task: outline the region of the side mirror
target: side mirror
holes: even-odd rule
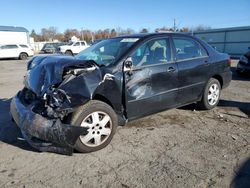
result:
[[[124,65],[124,72],[127,72],[132,73],[133,64],[132,59],[132,57],[129,57],[125,60]]]

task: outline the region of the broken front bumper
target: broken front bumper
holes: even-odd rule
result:
[[[19,126],[24,137],[30,145],[37,149],[41,151],[47,151],[65,154],[71,155],[73,152],[73,148],[77,139],[81,135],[87,135],[87,128],[77,126],[73,126],[68,124],[64,124],[58,119],[49,119],[38,114],[32,111],[34,105],[30,105],[26,106],[22,103],[18,95],[16,95],[12,100],[10,109],[12,117],[18,126]]]

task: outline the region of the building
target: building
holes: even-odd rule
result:
[[[30,42],[29,33],[27,29],[23,27],[3,26],[0,26],[0,44],[30,44]]]
[[[201,31],[193,32],[193,35],[205,41],[214,47],[220,52],[227,53],[233,57],[238,57],[247,52],[248,51],[248,47],[250,47],[250,26],[245,26],[247,27],[235,27],[231,28],[213,29]]]

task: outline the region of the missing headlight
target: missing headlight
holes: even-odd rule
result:
[[[68,102],[66,103],[70,103],[70,99],[65,92],[66,91],[60,90],[62,89],[58,89],[52,88],[54,89],[50,89],[52,90],[46,94],[45,94],[44,98],[46,98],[47,103],[50,107],[55,108],[61,107],[63,103]]]

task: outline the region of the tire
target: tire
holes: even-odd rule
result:
[[[103,102],[95,100],[92,100],[87,103],[76,110],[66,122],[74,126],[84,126],[89,127],[89,133],[84,136],[80,136],[77,140],[75,144],[75,149],[80,152],[84,153],[97,151],[105,147],[109,144],[113,137],[116,131],[116,128],[118,124],[118,119],[116,114],[112,108],[107,104]],[[98,118],[98,121],[94,120]],[[101,121],[104,120],[104,122]],[[109,117],[109,122],[108,120]]]
[[[198,107],[203,110],[208,110],[212,109],[218,105],[220,99],[221,87],[220,83],[217,79],[213,78],[210,78],[206,86],[201,100],[198,104]]]
[[[73,54],[71,50],[67,50],[65,53],[66,55],[73,56]]]
[[[20,52],[19,59],[22,60],[26,60],[28,58],[28,54],[23,52],[21,54]]]

